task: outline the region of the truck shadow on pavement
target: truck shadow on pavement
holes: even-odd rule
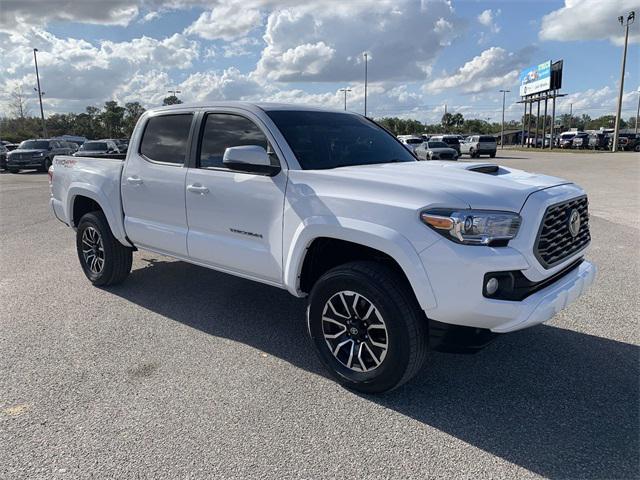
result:
[[[639,452],[639,348],[633,345],[550,326],[541,326],[504,336],[476,355],[432,354],[428,366],[410,383],[388,394],[364,398],[449,434],[476,447],[543,476],[561,478],[637,478],[640,471]],[[326,375],[307,337],[304,300],[294,298],[284,291],[181,262],[152,259],[147,267],[134,270],[124,285],[108,288],[109,292],[164,316],[209,334],[244,343],[313,373]]]

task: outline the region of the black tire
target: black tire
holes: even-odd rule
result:
[[[496,157],[496,153],[495,152],[490,154],[490,158],[494,158]]]
[[[416,300],[410,286],[402,274],[383,264],[367,261],[346,263],[325,273],[315,284],[310,295],[307,312],[309,334],[320,359],[335,379],[345,387],[364,393],[381,393],[398,387],[412,378],[421,368],[425,362],[428,346],[428,325],[427,320]],[[375,307],[386,325],[385,335],[387,347],[385,356],[379,355],[381,362],[368,371],[359,371],[349,368],[334,355],[325,338],[323,315],[329,301],[341,292],[355,292]],[[371,333],[364,317],[360,319],[356,313],[352,318],[363,321],[365,328],[361,333]],[[343,335],[350,335],[353,330],[345,328]],[[362,311],[367,310],[366,303]],[[368,340],[360,340],[364,344]],[[335,341],[341,341],[342,337]]]
[[[49,168],[51,165],[51,159],[49,158],[45,158],[43,161],[43,165],[37,169],[39,170],[37,171],[44,172],[48,172]]]
[[[475,150],[476,149],[470,148],[469,153],[470,158],[476,158],[477,156],[477,154]]]
[[[19,173],[19,169],[11,168],[8,169],[9,173],[14,174],[15,174]]]
[[[130,272],[132,264],[132,249],[121,244],[113,235],[104,215],[100,210],[85,214],[79,221],[76,238],[76,242],[78,257],[83,270],[88,279],[96,286],[105,286],[118,284],[124,281]],[[83,245],[86,249],[87,244],[83,244],[83,236],[88,228],[95,229],[98,233],[102,242],[103,252],[102,251],[103,259],[102,267],[98,272],[93,271],[83,252]]]

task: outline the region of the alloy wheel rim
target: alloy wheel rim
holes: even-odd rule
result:
[[[83,231],[82,238],[82,252],[85,263],[91,272],[97,274],[101,273],[104,267],[104,247],[100,233],[95,228],[90,226]]]
[[[385,359],[388,349],[388,334],[385,321],[376,306],[366,297],[356,292],[344,290],[334,294],[325,304],[322,315],[322,330],[325,341],[332,355],[345,367],[356,372],[369,372],[379,367]]]

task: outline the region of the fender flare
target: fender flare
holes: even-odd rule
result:
[[[426,310],[438,306],[426,271],[417,252],[409,240],[400,233],[386,226],[356,219],[336,217],[315,216],[305,219],[298,227],[292,236],[289,249],[286,253],[283,278],[284,284],[288,291],[298,297],[305,295],[300,289],[300,277],[307,251],[314,240],[322,237],[342,240],[362,245],[385,253],[396,261],[406,276],[422,309]]]
[[[83,184],[72,183],[67,191],[66,216],[69,220],[69,224],[76,229],[77,225],[74,224],[73,217],[73,209],[76,198],[82,196],[89,198],[96,202],[102,210],[113,234],[116,239],[126,246],[133,247],[126,237],[124,229],[122,214],[120,211],[115,212],[109,200],[105,194],[94,185],[82,183]],[[118,200],[118,207],[120,203]]]

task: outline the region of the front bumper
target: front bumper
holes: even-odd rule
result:
[[[44,158],[39,158],[35,159],[35,158],[23,160],[17,160],[9,158],[7,161],[7,168],[20,168],[25,169],[42,167],[44,164]]]
[[[503,271],[520,270],[526,277],[531,269],[527,260],[518,250],[510,247],[495,248],[458,245],[443,238],[419,254],[430,278],[437,305],[425,311],[427,317],[442,323],[485,329],[497,333],[504,333],[519,330],[547,321],[582,295],[594,281],[597,269],[591,262],[584,261],[578,266],[552,283],[519,301],[503,300],[488,298],[483,295],[484,275],[491,271]]]

